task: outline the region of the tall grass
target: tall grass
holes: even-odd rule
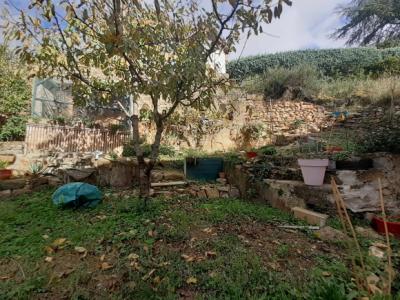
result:
[[[385,106],[390,106],[392,99],[395,104],[400,102],[400,77],[396,76],[384,77],[375,79],[368,77],[356,78],[358,77],[350,78],[343,78],[332,80],[319,80],[314,98],[322,100],[335,100],[337,99],[348,100],[353,104],[359,104],[364,105],[371,104]]]
[[[261,75],[249,77],[242,82],[242,87],[249,93],[263,94],[266,98],[280,98],[288,88],[296,92],[295,96],[299,98],[308,98],[325,101],[345,100],[349,104],[390,106],[393,100],[393,104],[400,103],[400,76],[396,75],[384,75],[380,77],[370,76],[361,73],[346,77],[333,78],[322,76],[315,66],[309,65],[301,65],[290,69],[286,69],[281,67],[269,69]]]

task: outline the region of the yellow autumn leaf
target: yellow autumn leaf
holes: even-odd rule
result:
[[[107,262],[103,262],[101,265],[101,269],[104,270],[108,270],[114,267]]]
[[[192,256],[184,254],[181,255],[181,256],[186,262],[190,262],[194,261],[195,258]]]
[[[128,255],[128,259],[131,260],[135,260],[139,258],[139,254],[138,256],[136,253],[132,253]]]
[[[59,238],[55,240],[54,240],[52,244],[50,245],[54,248],[59,248],[68,240],[65,238]]]
[[[86,248],[77,246],[77,247],[74,248],[75,251],[79,253],[86,253],[87,252]]]
[[[197,283],[197,279],[194,277],[189,277],[186,281],[187,284],[196,284]]]

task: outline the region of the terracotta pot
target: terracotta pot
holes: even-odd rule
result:
[[[325,172],[328,165],[329,161],[328,159],[298,159],[298,162],[301,168],[302,173],[304,181],[306,185],[317,186],[319,186],[323,184],[324,180]]]
[[[5,169],[1,169],[0,172],[0,180],[2,180],[9,179],[12,175],[12,170]]]
[[[257,152],[251,151],[250,151],[246,152],[247,159],[248,158],[253,158],[257,157]]]
[[[388,232],[399,238],[400,238],[400,216],[392,218],[389,217],[389,221],[386,222],[388,230]],[[381,234],[385,234],[385,227],[383,219],[375,215],[372,219],[372,226],[377,232]],[[393,221],[397,219],[399,221]]]

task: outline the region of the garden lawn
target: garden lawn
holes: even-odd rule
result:
[[[343,263],[340,246],[327,244],[314,238],[312,233],[286,230],[276,227],[280,224],[296,224],[291,216],[264,205],[253,204],[235,199],[209,200],[183,197],[170,199],[158,198],[152,200],[146,209],[137,198],[128,196],[124,193],[107,192],[104,202],[94,209],[63,210],[53,206],[51,201],[52,189],[0,202],[0,299],[208,299],[345,299],[343,295],[357,296],[349,272]]]

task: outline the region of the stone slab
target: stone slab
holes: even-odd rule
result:
[[[187,182],[185,181],[172,181],[170,182],[165,182],[151,183],[151,187],[157,187],[172,186],[187,185]]]
[[[21,189],[25,187],[27,183],[27,180],[25,179],[9,179],[7,180],[1,180],[0,183],[0,191],[8,190],[12,190]]]
[[[292,210],[293,213],[296,218],[303,220],[312,225],[317,225],[321,227],[325,226],[328,215],[315,212],[304,208],[298,207],[293,207]]]

